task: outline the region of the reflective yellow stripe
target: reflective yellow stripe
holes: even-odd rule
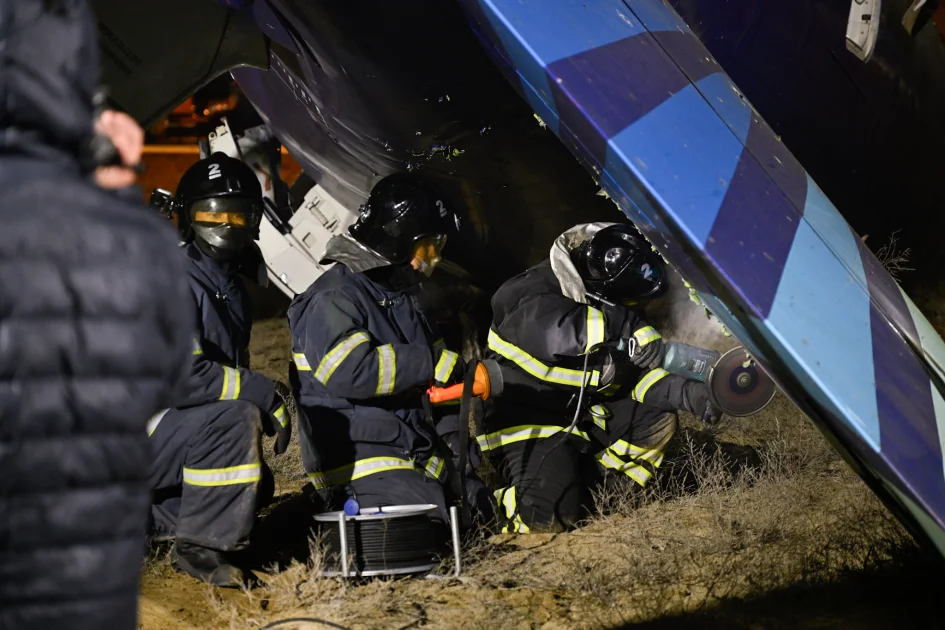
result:
[[[434,478],[439,479],[443,472],[445,465],[445,460],[434,455],[428,462],[425,468],[425,473]]]
[[[639,345],[642,346],[646,345],[656,340],[661,338],[660,333],[655,330],[652,326],[646,326],[637,330],[633,335]]]
[[[371,475],[394,470],[417,470],[417,463],[413,461],[394,457],[376,457],[368,458],[327,471],[307,473],[311,483],[319,490],[348,483]],[[445,466],[445,461],[435,456],[428,460],[423,469],[423,473],[435,479],[440,480]]]
[[[261,465],[257,463],[218,469],[199,469],[183,468],[183,482],[195,486],[221,486],[256,482],[261,479]]]
[[[602,388],[597,390],[598,394],[608,397],[612,397],[619,391],[620,385],[615,383],[611,383],[606,386]]]
[[[288,419],[286,414],[286,410],[284,404],[279,406],[273,414],[273,416],[279,423],[284,429],[287,425]]]
[[[219,400],[237,400],[240,392],[240,372],[236,369],[224,366],[224,377],[221,395]]]
[[[595,425],[601,429],[606,431],[607,427],[607,418],[611,415],[609,409],[602,405],[593,405],[589,410],[592,416]]]
[[[434,352],[437,353],[441,351],[446,349],[446,345],[443,338],[438,338],[433,344]]]
[[[457,353],[447,350],[443,350],[441,353],[435,369],[435,380],[442,382],[446,382],[452,373],[458,361],[459,357]]]
[[[520,515],[516,513],[517,504],[515,486],[499,489],[493,492],[499,508],[504,511],[505,519],[510,521],[505,524],[500,532],[504,533],[521,533],[526,534],[530,532],[529,528],[522,520]]]
[[[152,416],[149,420],[147,424],[147,434],[149,438],[152,435],[163,418],[170,409],[163,409]]]
[[[296,366],[299,371],[311,371],[312,369],[307,359],[304,354],[300,353],[293,353],[293,360]]]
[[[609,451],[618,457],[625,457],[629,456],[637,460],[641,460],[649,462],[655,467],[659,467],[663,460],[664,454],[661,449],[645,449],[621,439],[615,442],[608,447]]]
[[[194,344],[192,352],[193,356],[204,354],[198,337],[194,337]]]
[[[380,346],[376,349],[378,357],[378,382],[375,395],[380,396],[389,395],[394,391],[396,375],[396,361],[395,352],[391,344]]]
[[[603,342],[605,338],[605,325],[604,316],[602,312],[595,308],[587,306],[586,341],[586,347],[585,352],[590,352],[592,347]]]
[[[596,455],[596,459],[606,468],[618,471],[627,475],[641,486],[645,486],[652,476],[650,472],[638,464],[631,462],[627,463],[618,459],[606,450]]]
[[[633,391],[632,398],[638,402],[643,402],[646,394],[653,385],[669,374],[667,371],[661,368],[657,368],[648,372],[638,383]]]
[[[324,385],[326,385],[331,376],[337,368],[349,355],[356,347],[369,341],[369,337],[367,333],[363,332],[357,332],[347,338],[338,344],[323,357],[314,374],[315,378]]]
[[[490,329],[488,339],[489,348],[508,360],[512,362],[529,374],[541,380],[552,383],[580,388],[585,377],[583,371],[563,368],[550,367],[539,361],[524,351],[501,338],[494,330]],[[600,375],[599,371],[593,371],[588,374],[588,384],[596,387],[599,383]]]
[[[539,439],[548,438],[568,428],[560,426],[524,425],[519,425],[477,437],[476,439],[482,451],[489,451],[521,441],[532,439]],[[584,432],[576,429],[571,431],[572,435],[589,441],[590,437]]]
[[[626,441],[621,439],[608,446],[608,449],[614,454],[619,457],[631,456],[636,457],[641,456],[647,453],[647,450],[637,446],[633,445]]]

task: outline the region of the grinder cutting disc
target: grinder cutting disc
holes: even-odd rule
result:
[[[776,392],[776,385],[748,354],[744,347],[736,347],[723,354],[710,373],[708,383],[714,402],[728,415],[735,417],[749,416],[757,413],[770,403]]]

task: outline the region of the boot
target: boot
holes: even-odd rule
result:
[[[172,551],[172,566],[179,571],[218,587],[241,588],[246,580],[243,571],[229,562],[225,555],[219,551],[187,542],[178,541]]]

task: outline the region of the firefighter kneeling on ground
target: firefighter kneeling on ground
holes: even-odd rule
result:
[[[257,278],[262,258],[255,244],[262,212],[261,185],[249,166],[220,152],[192,165],[180,180],[173,206],[177,213],[182,252],[186,260],[199,335],[194,342],[192,367],[175,407],[158,412],[147,424],[154,454],[151,476],[153,495],[151,540],[176,539],[171,562],[177,570],[219,586],[238,586],[244,582],[250,561],[247,552],[257,510],[271,500],[274,490],[272,474],[261,455],[261,434],[278,435],[274,450],[279,455],[287,448],[292,429],[284,402],[289,388],[249,369],[249,346],[252,323],[251,301],[240,274]]]
[[[492,298],[493,323],[489,332],[487,357],[499,365],[504,383],[503,393],[492,401],[477,443],[510,486],[496,491],[499,525],[502,532],[558,531],[572,527],[586,515],[592,501],[592,490],[608,471],[624,475],[643,487],[663,461],[663,450],[676,431],[678,409],[689,411],[706,422],[716,422],[720,413],[710,401],[706,384],[668,373],[660,367],[663,355],[661,335],[629,307],[634,303],[657,296],[664,290],[666,274],[662,260],[634,228],[624,224],[596,223],[574,226],[555,241],[548,259],[506,282]],[[578,424],[567,434],[581,396],[582,382],[585,386]]]
[[[303,465],[316,491],[314,499],[324,511],[341,509],[348,499],[354,499],[361,508],[414,504],[437,504],[439,520],[448,521],[448,505],[457,499],[450,490],[454,446],[459,427],[456,407],[436,409],[435,427],[429,424],[421,397],[430,384],[447,385],[461,380],[465,366],[460,355],[445,348],[417,303],[424,279],[433,273],[448,237],[459,231],[459,219],[439,190],[411,174],[401,173],[385,177],[374,186],[357,222],[346,233],[330,239],[322,264],[337,263],[294,300],[288,311],[294,366],[290,379],[299,410],[298,418]],[[473,471],[477,461],[466,467],[467,494],[492,499]]]

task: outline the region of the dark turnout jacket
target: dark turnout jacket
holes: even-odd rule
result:
[[[198,324],[194,339],[192,367],[174,402],[174,407],[188,407],[202,405],[221,400],[242,400],[252,403],[268,414],[273,415],[283,404],[273,381],[262,374],[251,370],[249,346],[253,321],[251,299],[238,273],[226,263],[217,262],[204,255],[195,243],[191,241],[183,251],[187,264],[192,307],[197,312]]]
[[[309,421],[299,424],[303,437],[303,463],[315,487],[322,489],[392,469],[417,469],[444,482],[444,462],[435,453],[435,430],[427,423],[420,396],[431,384],[451,382],[458,370],[459,356],[443,347],[417,303],[416,297],[408,292],[389,290],[342,264],[336,264],[294,300],[288,311],[294,362],[297,370],[296,397],[301,412]],[[444,418],[442,430],[454,424]]]
[[[193,336],[193,318],[181,259],[171,228],[158,217],[93,185],[78,158],[92,128],[91,94],[98,78],[94,22],[84,1],[0,0],[0,423],[0,628],[7,630],[65,628],[127,630],[137,627],[137,596],[150,497],[148,482],[150,454],[145,426],[150,414],[169,404],[175,380],[188,366]]]

